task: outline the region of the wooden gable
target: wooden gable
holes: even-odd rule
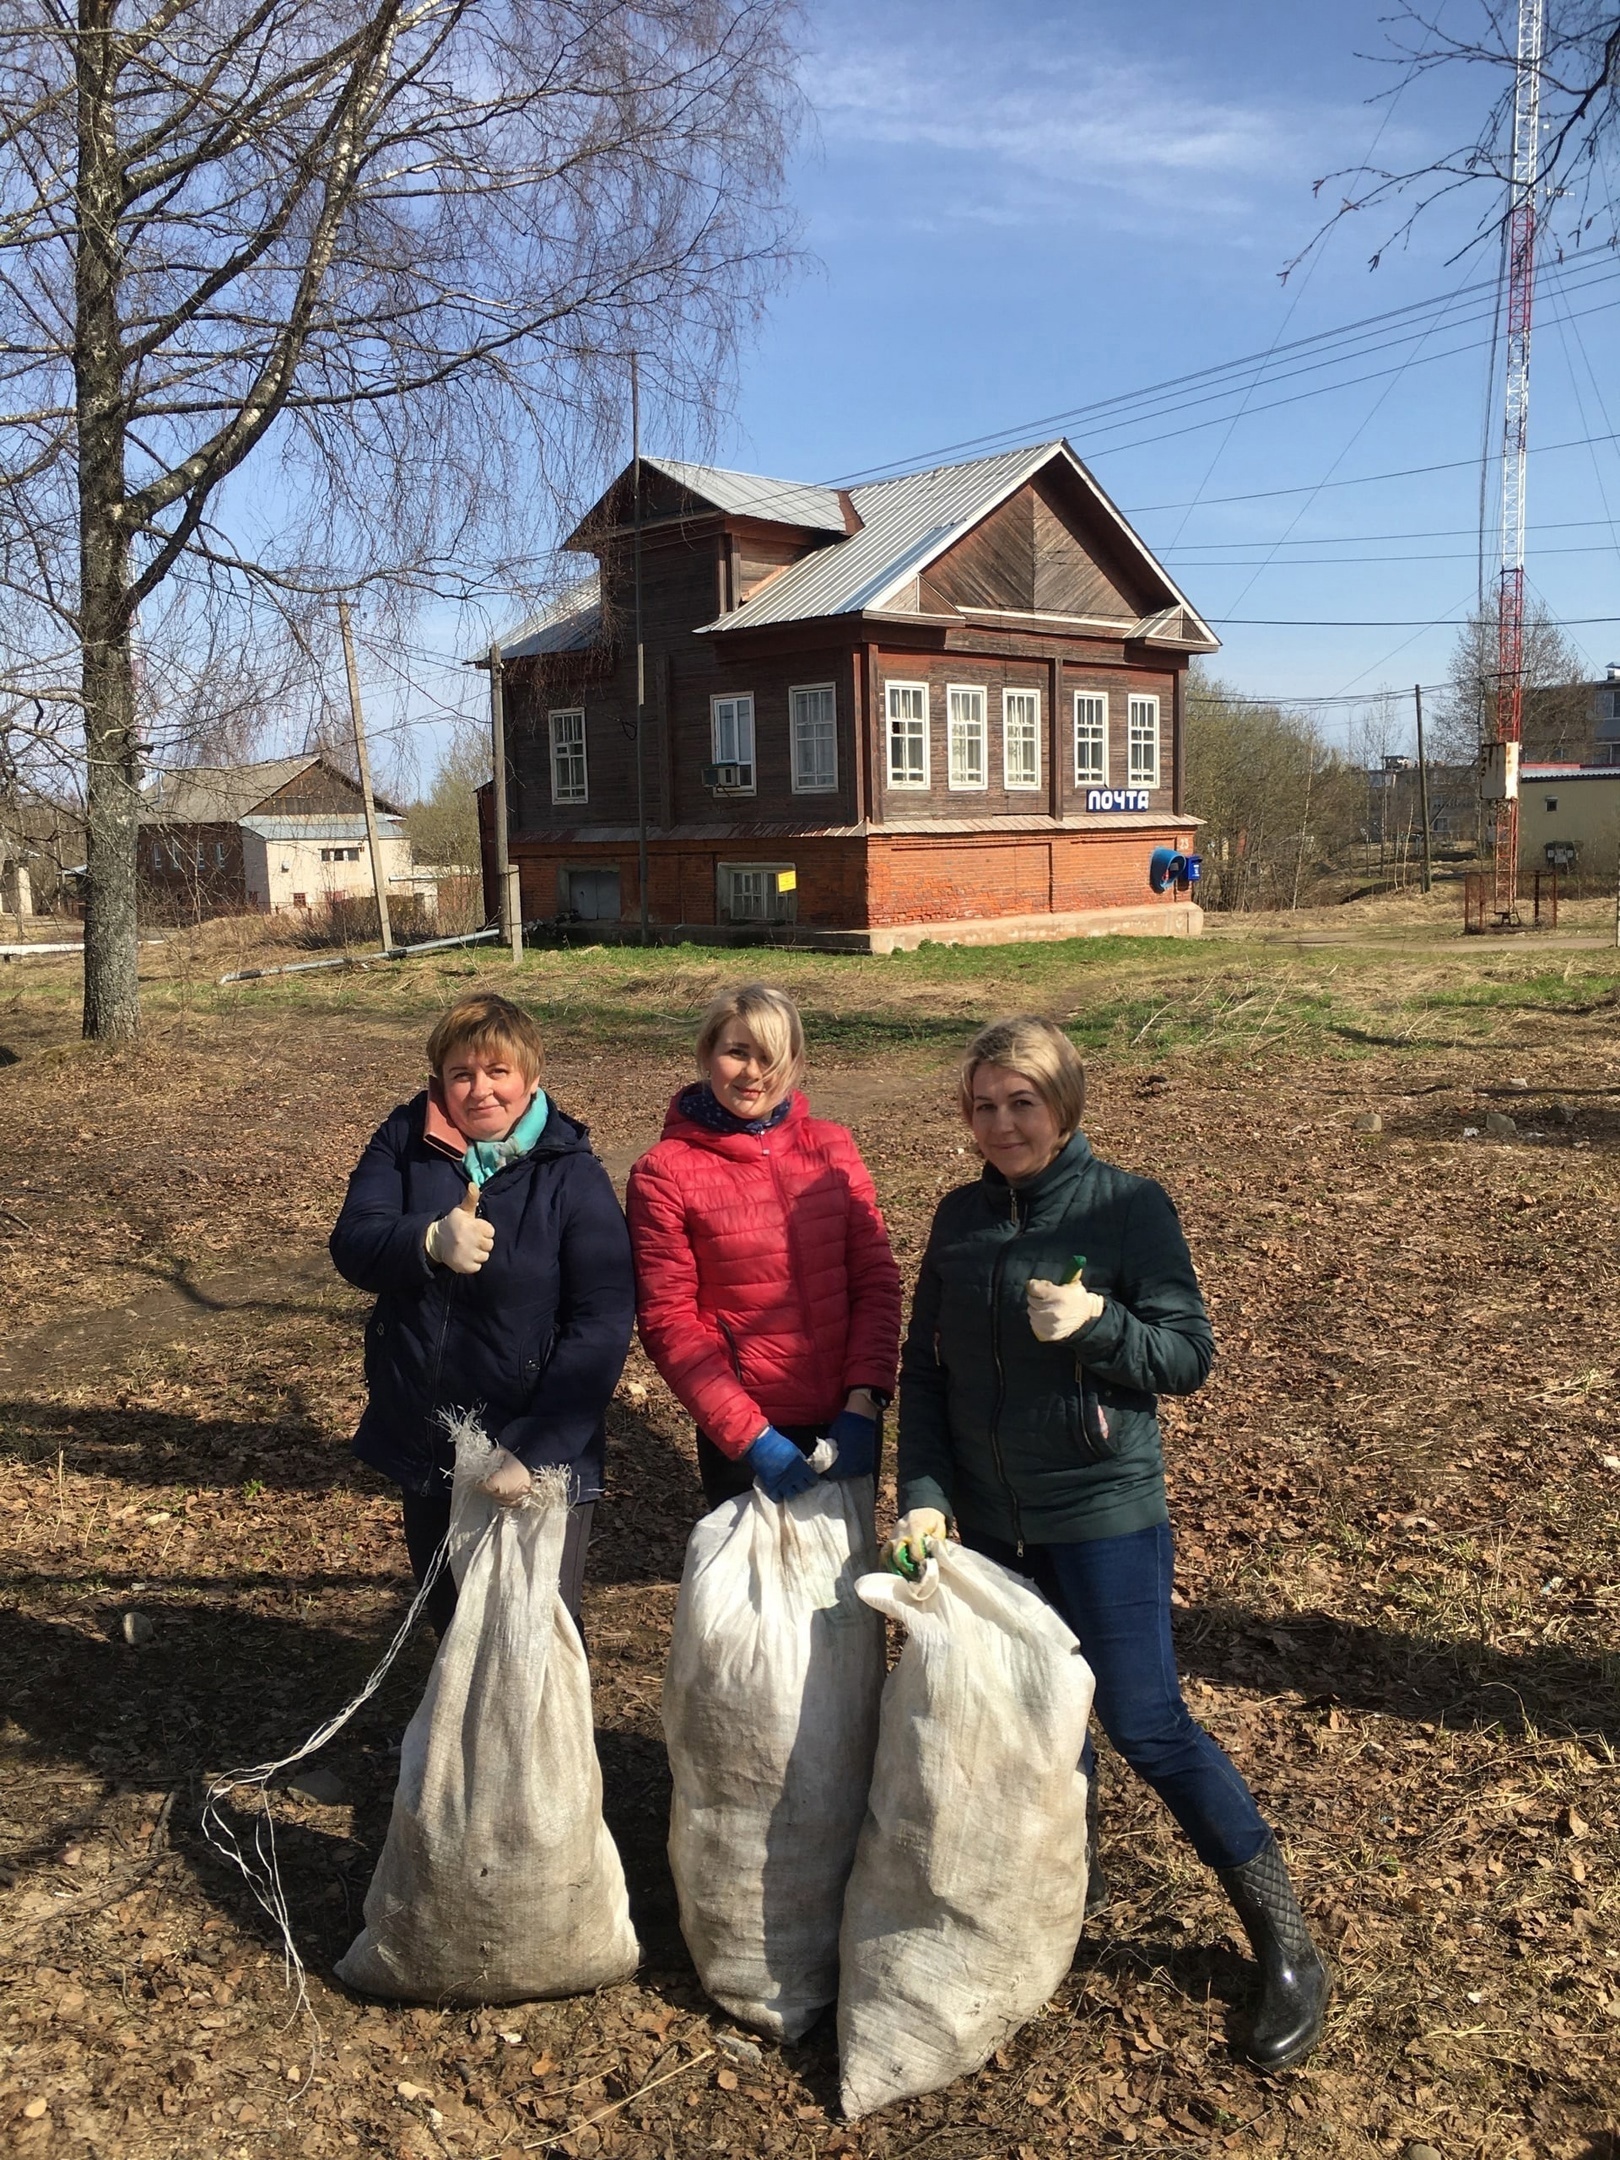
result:
[[[324,812],[351,814],[363,808],[363,797],[358,783],[322,758],[263,799],[254,809],[261,814],[272,809],[282,813],[304,814]],[[377,808],[395,815],[393,807],[377,797]]]
[[[1024,485],[938,559],[920,577],[917,603],[926,612],[947,612],[963,608],[1112,619],[1137,619],[1157,596],[1145,593],[1102,532],[1084,533],[1064,490],[1045,472]]]

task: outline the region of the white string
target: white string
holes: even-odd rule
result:
[[[320,2058],[320,2024],[309,1998],[305,1965],[296,1946],[277,1853],[270,1786],[280,1774],[323,1749],[380,1689],[443,1572],[451,1563],[452,1535],[436,1549],[413,1599],[390,1644],[357,1693],[292,1752],[271,1761],[217,1775],[207,1788],[199,1822],[206,1841],[241,1872],[256,1902],[273,1923],[281,1939],[285,1985],[295,1992],[288,2025],[302,2012],[313,2027],[314,2042],[309,2070],[294,2099],[308,2090]],[[456,1451],[455,1484],[476,1484],[486,1475],[490,1458],[497,1452],[485,1433],[476,1411],[440,1410],[438,1417]],[[244,1851],[222,1808],[232,1794],[243,1791],[258,1798],[251,1856]],[[474,1547],[494,1530],[494,1517],[468,1542]]]
[[[304,1964],[295,1942],[276,1849],[274,1818],[269,1789],[276,1776],[321,1750],[376,1693],[397,1658],[449,1559],[447,1543],[435,1552],[414,1599],[382,1658],[349,1703],[321,1724],[298,1748],[272,1761],[219,1774],[208,1786],[200,1819],[205,1841],[240,1870],[259,1906],[274,1923],[282,1944],[285,1984],[295,1991],[293,2018],[301,2011],[309,2018],[317,2037],[309,2077],[319,2057],[320,2025],[309,1999]],[[251,1858],[245,1853],[221,1808],[232,1794],[245,1789],[258,1794],[262,1803],[256,1814]]]

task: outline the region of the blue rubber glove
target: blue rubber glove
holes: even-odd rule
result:
[[[753,1472],[755,1483],[773,1500],[782,1502],[808,1490],[817,1483],[817,1474],[795,1443],[770,1426],[745,1451],[744,1460]]]
[[[846,1409],[830,1424],[828,1436],[838,1449],[836,1462],[824,1473],[830,1479],[837,1480],[874,1476],[876,1463],[877,1421]]]

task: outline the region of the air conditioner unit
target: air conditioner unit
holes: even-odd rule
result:
[[[717,794],[740,791],[743,786],[741,763],[736,762],[706,764],[702,769],[701,776],[704,784]]]

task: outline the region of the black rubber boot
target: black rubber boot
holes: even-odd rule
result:
[[[1245,2054],[1259,2068],[1274,2071],[1296,2066],[1308,2056],[1320,2036],[1331,1987],[1329,1972],[1311,1937],[1275,1839],[1269,1838],[1259,1854],[1242,1867],[1218,1871],[1220,1880],[1244,1926],[1260,1968],[1261,1992]]]
[[[1089,1779],[1086,1807],[1086,1845],[1087,1885],[1083,1917],[1088,1919],[1107,1905],[1110,1898],[1110,1887],[1100,1861],[1099,1802],[1099,1779],[1095,1774]]]

